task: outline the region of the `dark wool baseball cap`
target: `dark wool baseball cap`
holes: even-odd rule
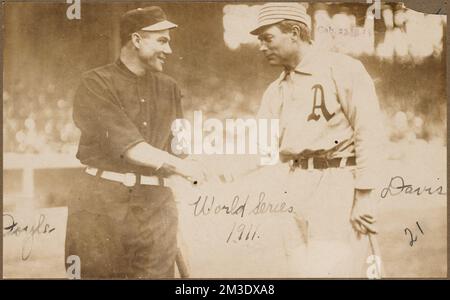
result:
[[[149,31],[158,31],[175,28],[177,27],[177,25],[167,20],[167,18],[164,12],[160,7],[156,6],[149,6],[151,7],[139,8],[129,11],[122,15],[120,23],[120,36],[122,43],[128,40],[131,34],[140,30]]]

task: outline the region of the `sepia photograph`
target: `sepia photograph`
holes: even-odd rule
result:
[[[7,1],[2,3],[3,99],[3,279],[410,279],[447,278],[447,22],[446,7],[423,11],[407,3],[372,0],[364,2],[124,1]],[[273,294],[273,287],[263,285],[252,292]],[[175,294],[196,293],[183,286]],[[208,288],[196,291],[206,297]]]

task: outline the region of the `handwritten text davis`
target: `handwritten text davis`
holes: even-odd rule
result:
[[[173,136],[171,144],[172,151],[176,154],[225,154],[229,155],[238,154],[257,154],[261,155],[260,162],[261,165],[273,165],[277,163],[279,159],[279,119],[225,119],[225,126],[222,121],[212,118],[203,120],[203,116],[201,111],[195,111],[194,116],[193,125],[187,119],[178,119],[173,122],[171,128]]]

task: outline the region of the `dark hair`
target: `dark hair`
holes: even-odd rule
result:
[[[294,26],[298,26],[300,30],[300,37],[302,41],[312,44],[311,36],[311,32],[309,28],[304,23],[296,21],[290,20],[284,20],[276,24],[280,30],[284,33],[291,32],[293,27]]]
[[[132,33],[125,37],[121,37],[121,45],[122,47],[126,45],[131,39],[133,32]],[[140,30],[133,33],[137,33],[143,38],[147,37],[151,33],[148,31]]]
[[[129,35],[124,35],[120,37],[121,45],[121,47],[124,47],[131,39],[131,34],[127,34]]]

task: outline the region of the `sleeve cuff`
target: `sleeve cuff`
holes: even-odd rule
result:
[[[136,139],[122,147],[118,148],[120,154],[119,155],[121,159],[123,159],[125,154],[129,149],[138,144],[146,141],[142,138],[137,138],[139,139]]]

